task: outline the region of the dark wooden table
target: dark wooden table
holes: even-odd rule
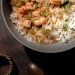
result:
[[[0,50],[4,50],[9,54],[7,55],[11,56],[14,62],[15,64],[16,62],[16,65],[19,71],[19,75],[27,75],[27,70],[26,69],[27,67],[26,66],[29,61],[29,60],[25,52],[25,48],[18,42],[14,39],[5,26],[5,25],[2,18],[1,13],[1,9],[0,11]]]
[[[5,50],[8,54],[9,55],[11,56],[18,69],[19,75],[28,75],[27,68],[27,64],[32,61],[33,62],[38,65],[42,68],[43,68],[43,69],[46,74],[47,75],[64,75],[68,74],[67,75],[71,73],[71,75],[75,75],[75,70],[74,72],[75,68],[75,50],[73,49],[69,50],[65,52],[54,54],[49,54],[39,53],[32,50],[30,50],[22,45],[17,41],[13,38],[13,37],[9,32],[5,26],[5,25],[1,16],[1,11],[0,13],[0,50]]]

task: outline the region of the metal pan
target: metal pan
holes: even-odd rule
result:
[[[63,44],[60,43],[47,45],[39,45],[28,41],[24,38],[22,37],[24,36],[22,36],[17,32],[13,26],[13,25],[9,18],[10,16],[11,11],[12,9],[10,4],[10,0],[1,0],[1,10],[3,19],[7,28],[16,40],[18,41],[23,45],[31,49],[39,52],[48,53],[53,53],[62,52],[70,49],[74,47],[75,47],[75,39],[72,40],[67,43]]]

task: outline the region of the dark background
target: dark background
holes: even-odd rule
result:
[[[74,72],[75,68],[75,52],[74,48],[65,52],[63,52],[55,54],[48,54],[36,52],[25,47],[15,40],[11,34],[9,32],[5,26],[5,25],[2,18],[1,13],[1,9],[0,11],[0,50],[5,50],[8,54],[9,55],[10,55],[16,65],[17,66],[19,75],[28,75],[27,68],[27,64],[31,62],[35,63],[37,65],[43,69],[45,74],[46,75],[75,75],[75,70]]]

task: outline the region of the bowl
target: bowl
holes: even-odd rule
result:
[[[44,53],[56,53],[66,51],[74,47],[75,47],[75,39],[73,39],[67,43],[60,43],[45,45],[41,45],[31,42],[27,41],[24,37],[23,39],[23,35],[22,37],[14,27],[9,17],[10,17],[10,14],[12,10],[12,8],[10,4],[10,0],[1,0],[0,4],[1,2],[1,10],[2,16],[6,26],[9,31],[17,41],[18,41],[23,45],[33,50]]]

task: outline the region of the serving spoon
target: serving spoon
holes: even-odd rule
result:
[[[32,63],[29,63],[28,66],[28,71],[29,75],[44,75],[44,73],[42,69],[41,69],[36,65]]]

